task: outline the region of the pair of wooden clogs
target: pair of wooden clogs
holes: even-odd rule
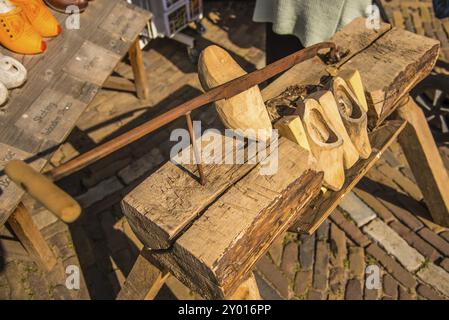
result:
[[[24,84],[27,78],[27,71],[25,67],[19,62],[11,57],[5,56],[0,56],[0,107],[5,104],[8,99],[9,95],[8,90],[20,87]]]
[[[275,124],[275,128],[279,130],[280,135],[292,140],[311,152],[316,159],[318,168],[324,172],[324,186],[332,190],[340,190],[345,182],[345,169],[349,169],[361,158],[365,159],[369,157],[372,151],[367,132],[367,105],[359,73],[357,71],[334,78],[328,89],[314,93],[298,104],[296,115],[284,117]],[[255,87],[229,99],[215,102],[220,117],[227,128],[244,131],[250,129],[260,132],[266,132],[255,137],[251,136],[246,137],[264,140],[271,136],[272,124],[261,95],[259,88]],[[218,46],[212,45],[205,49],[201,54],[198,65],[198,72],[201,83],[205,91],[244,75],[245,71],[237,64],[227,52]]]
[[[46,45],[44,38],[54,37],[60,34],[62,30],[58,22],[49,9],[42,0],[0,0],[0,43],[11,51],[21,54],[37,54],[46,51]]]

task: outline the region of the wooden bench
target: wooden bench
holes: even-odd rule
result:
[[[44,54],[33,56],[15,55],[4,49],[0,49],[2,54],[13,56],[24,64],[28,71],[28,82],[21,88],[13,91],[7,105],[1,108],[0,123],[0,226],[8,221],[17,236],[28,251],[35,256],[45,268],[51,269],[56,261],[52,253],[25,208],[20,202],[24,192],[7,178],[2,169],[6,162],[15,159],[24,160],[32,165],[36,170],[41,171],[47,163],[53,153],[69,134],[80,116],[99,91],[121,59],[128,53],[134,71],[136,91],[139,97],[145,100],[148,96],[148,84],[145,76],[138,36],[151,18],[151,14],[121,0],[93,1],[86,11],[80,15],[80,29],[75,30],[67,29],[66,24],[67,15],[55,13],[63,29],[62,34],[48,42],[48,49]]]
[[[391,143],[398,137],[435,221],[445,225],[449,224],[449,195],[446,186],[449,180],[421,110],[408,97],[408,92],[432,70],[439,53],[439,42],[382,24],[377,32],[366,28],[364,19],[357,19],[334,36],[333,40],[339,46],[350,49],[350,54],[331,69],[317,57],[291,69],[262,92],[267,105],[275,99],[283,99],[285,89],[291,85],[319,85],[338,69],[358,69],[362,76],[369,104],[370,136],[373,152],[368,159],[360,161],[346,173],[346,182],[342,191],[320,194],[322,176],[310,162],[309,153],[281,137],[278,149],[278,172],[270,176],[260,175],[259,170],[262,164],[254,165],[249,160],[243,165],[206,165],[207,186],[202,186],[193,178],[197,173],[195,167],[177,162],[168,162],[134,190],[129,193],[122,202],[123,209],[133,230],[143,243],[144,248],[117,299],[152,299],[170,273],[191,289],[210,299],[241,298],[233,293],[247,292],[243,297],[252,298],[258,297],[257,288],[248,289],[248,283],[255,283],[250,271],[255,263],[268,249],[277,236],[290,227],[296,232],[313,233],[339,203],[381,156]],[[264,157],[272,151],[271,145]]]

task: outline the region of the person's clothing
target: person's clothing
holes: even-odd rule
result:
[[[300,41],[296,36],[292,35],[280,35],[273,32],[273,23],[266,23],[266,65],[270,64],[304,48],[304,47]]]
[[[441,19],[449,17],[449,0],[433,0],[433,7],[437,18]]]
[[[328,40],[336,31],[356,18],[364,15],[368,5],[372,4],[372,0],[257,0],[253,20],[256,22],[269,22],[273,23],[273,31],[280,35],[295,35],[305,47]]]

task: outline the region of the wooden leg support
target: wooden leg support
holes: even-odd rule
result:
[[[170,273],[162,271],[153,265],[146,257],[148,249],[144,248],[141,252],[129,275],[117,297],[117,300],[150,300],[154,299]]]
[[[14,233],[28,252],[31,255],[36,259],[38,263],[48,271],[53,269],[57,261],[52,251],[49,247],[40,231],[34,223],[29,213],[23,204],[19,204],[15,212],[9,217],[8,222]]]
[[[448,174],[442,160],[438,150],[423,112],[410,97],[397,109],[397,116],[402,119],[407,120],[408,124],[399,137],[399,142],[404,152],[411,169],[420,188],[424,196],[424,200],[428,207],[434,222],[447,227],[449,226],[449,181]]]
[[[142,100],[145,100],[149,98],[149,88],[148,79],[146,74],[142,56],[142,52],[140,47],[139,40],[136,40],[132,46],[129,51],[129,57],[134,75],[135,81],[136,90],[138,98]]]

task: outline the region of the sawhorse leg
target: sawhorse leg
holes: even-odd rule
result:
[[[449,226],[449,177],[423,112],[415,102],[408,96],[397,110],[397,116],[401,119],[405,119],[408,123],[406,127],[399,136],[399,142],[403,150],[416,181],[422,192],[426,204],[434,221],[439,224],[445,226]]]
[[[31,255],[36,259],[38,263],[48,271],[53,269],[57,261],[52,251],[49,247],[42,234],[36,226],[29,213],[22,203],[21,203],[9,218],[8,223],[17,237],[28,252]]]
[[[134,75],[136,90],[137,95],[139,99],[144,100],[149,99],[149,87],[148,78],[145,72],[145,69],[143,61],[142,52],[140,46],[139,39],[137,39],[132,46],[128,52],[130,61]]]
[[[169,275],[169,271],[162,271],[151,263],[147,257],[149,253],[149,249],[143,248],[129,275],[117,297],[117,300],[153,300],[165,282]],[[243,283],[229,299],[232,300],[261,300],[261,298],[257,284],[254,276],[252,273],[249,278]]]

